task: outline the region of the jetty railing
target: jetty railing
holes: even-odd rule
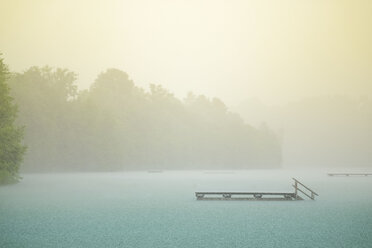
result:
[[[298,196],[298,192],[300,192],[306,196],[313,200],[316,198],[314,197],[319,195],[314,191],[303,184],[296,179],[295,178],[291,178],[294,180],[294,185],[291,185],[294,187],[295,191],[295,194],[296,198]]]

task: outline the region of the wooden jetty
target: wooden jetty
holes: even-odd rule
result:
[[[299,192],[311,199],[314,200],[318,194],[294,178],[293,177],[294,183],[294,192],[195,192],[196,199],[199,200],[255,200],[278,201],[284,201],[303,200],[303,198],[298,194]]]
[[[164,171],[160,170],[149,170],[148,173],[161,173]]]
[[[351,176],[371,176],[372,174],[372,173],[328,173],[328,176],[348,176],[346,177]]]

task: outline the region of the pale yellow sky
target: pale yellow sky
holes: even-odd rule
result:
[[[125,70],[138,85],[145,87],[150,83],[161,84],[182,98],[188,91],[219,97],[230,105],[237,104],[245,99],[254,97],[270,104],[283,103],[303,97],[329,94],[372,95],[372,0],[233,0],[229,1],[211,0],[135,0],[131,1],[107,0],[0,0],[0,50],[11,70],[20,71],[34,65],[48,65],[68,68],[79,73],[78,85],[86,89],[99,72],[110,66]]]

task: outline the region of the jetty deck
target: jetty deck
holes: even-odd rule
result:
[[[314,200],[318,194],[297,180],[293,178],[294,182],[294,192],[227,192],[223,191],[215,192],[195,192],[196,199],[199,200],[255,200],[276,201],[286,201],[303,200],[303,198],[298,194],[299,192],[311,199]]]
[[[195,193],[197,200],[273,200],[277,201],[282,200],[303,200],[301,197],[292,192],[195,192]]]
[[[328,173],[328,176],[372,176],[372,173]]]

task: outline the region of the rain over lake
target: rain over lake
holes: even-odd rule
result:
[[[251,248],[372,248],[372,0],[329,0],[323,1],[273,0],[34,0],[0,0],[0,248]]]
[[[0,247],[346,247],[369,247],[372,242],[372,177],[330,177],[323,171],[258,170],[246,171],[231,171],[186,171],[180,172],[170,171],[107,173],[49,174],[25,174],[21,183],[0,188]],[[262,191],[273,192],[277,191],[292,192],[292,177],[296,177],[319,194],[315,201],[308,199],[301,201],[197,201],[194,195],[195,191]]]

